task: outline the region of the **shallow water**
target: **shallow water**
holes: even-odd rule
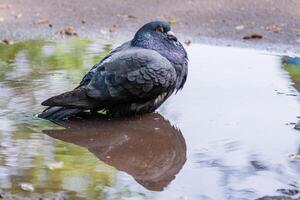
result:
[[[21,42],[10,46],[0,45],[0,188],[17,196],[36,197],[50,193],[64,193],[69,199],[253,199],[269,195],[282,195],[281,189],[299,189],[300,161],[292,159],[289,155],[300,153],[300,132],[293,128],[300,110],[299,94],[293,86],[293,80],[299,90],[300,59],[278,56],[250,50],[223,47],[214,47],[194,44],[187,47],[190,61],[188,80],[184,89],[173,96],[154,114],[113,120],[101,119],[74,120],[63,124],[66,129],[47,121],[39,119],[34,116],[43,109],[39,102],[52,95],[74,88],[86,71],[113,47],[102,40],[92,41],[81,39],[54,42],[38,41]],[[34,192],[23,191],[19,185],[24,182],[32,184],[35,188]]]

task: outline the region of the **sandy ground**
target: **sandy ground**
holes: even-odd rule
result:
[[[58,32],[69,25],[73,26],[75,31],[81,36],[88,37],[95,37],[108,32],[114,35],[123,36],[130,38],[137,29],[139,27],[146,22],[153,20],[167,20],[173,22],[173,30],[180,36],[182,40],[192,40],[192,42],[213,43],[221,43],[227,45],[263,46],[264,49],[272,48],[287,51],[299,52],[300,36],[300,0],[294,0],[190,0],[186,1],[178,0],[153,1],[143,0],[138,1],[128,0],[117,1],[115,0],[92,0],[88,1],[82,0],[50,0],[1,0],[0,5],[0,39],[10,35],[14,40],[33,39],[47,39],[60,38],[61,36]],[[244,36],[253,34],[253,32],[263,36],[263,39],[251,40],[243,40]]]

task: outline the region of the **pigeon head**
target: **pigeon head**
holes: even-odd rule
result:
[[[155,21],[146,24],[139,29],[135,35],[134,40],[136,40],[135,42],[141,42],[137,40],[147,39],[153,39],[158,38],[156,39],[168,38],[171,40],[177,41],[177,39],[171,30],[171,28],[168,22],[162,21]]]
[[[186,52],[183,47],[174,34],[171,30],[170,23],[163,21],[154,21],[146,24],[141,27],[136,33],[133,39],[131,44],[134,46],[149,49],[155,50],[165,57],[170,61],[174,63],[182,63],[187,56]]]

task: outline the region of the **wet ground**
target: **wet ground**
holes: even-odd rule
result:
[[[16,41],[28,39],[48,39],[65,37],[58,33],[67,26],[72,26],[79,35],[85,37],[95,38],[100,35],[106,35],[110,34],[116,37],[124,37],[127,39],[131,38],[138,28],[149,21],[158,20],[171,21],[174,32],[188,41],[222,45],[242,46],[273,50],[282,52],[287,51],[300,52],[300,0],[253,0],[249,1],[241,0],[189,0],[184,2],[180,0],[154,0],[150,1],[146,0],[135,1],[129,0],[118,1],[114,0],[91,0],[87,1],[83,0],[54,0],[50,1],[44,0],[1,0],[0,5],[0,41],[6,36],[10,36]],[[243,37],[254,33],[259,34],[264,38],[259,40],[243,40]]]
[[[73,39],[54,42],[48,41],[24,41],[9,46],[0,44],[0,188],[6,193],[23,199],[26,197],[31,199],[55,195],[61,198],[78,199],[255,199],[267,196],[284,196],[297,199],[300,188],[300,155],[300,132],[294,128],[300,108],[299,93],[295,88],[299,89],[300,59],[251,50],[193,44],[186,47],[190,58],[190,68],[189,75],[185,88],[176,95],[172,97],[154,114],[118,119],[92,118],[88,116],[66,122],[60,126],[35,117],[43,109],[40,104],[45,98],[75,87],[87,70],[117,44],[106,40],[97,40]]]

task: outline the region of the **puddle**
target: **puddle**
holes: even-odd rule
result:
[[[171,97],[155,114],[113,120],[99,119],[74,120],[63,125],[66,129],[47,121],[36,118],[35,115],[43,109],[40,103],[46,98],[75,87],[85,72],[111,49],[112,45],[100,40],[93,41],[81,39],[54,42],[40,41],[21,42],[10,46],[0,44],[0,189],[20,197],[30,197],[62,192],[70,199],[254,199],[269,195],[283,196],[290,190],[295,191],[300,190],[300,162],[288,155],[300,153],[300,132],[294,129],[294,125],[300,113],[300,102],[296,88],[300,90],[300,62],[299,58],[282,57],[249,50],[224,47],[214,47],[194,44],[187,47],[190,60],[188,80],[184,89],[176,95]],[[19,185],[24,182],[34,185],[34,192],[23,191]],[[55,168],[48,167],[63,162],[62,166]]]

